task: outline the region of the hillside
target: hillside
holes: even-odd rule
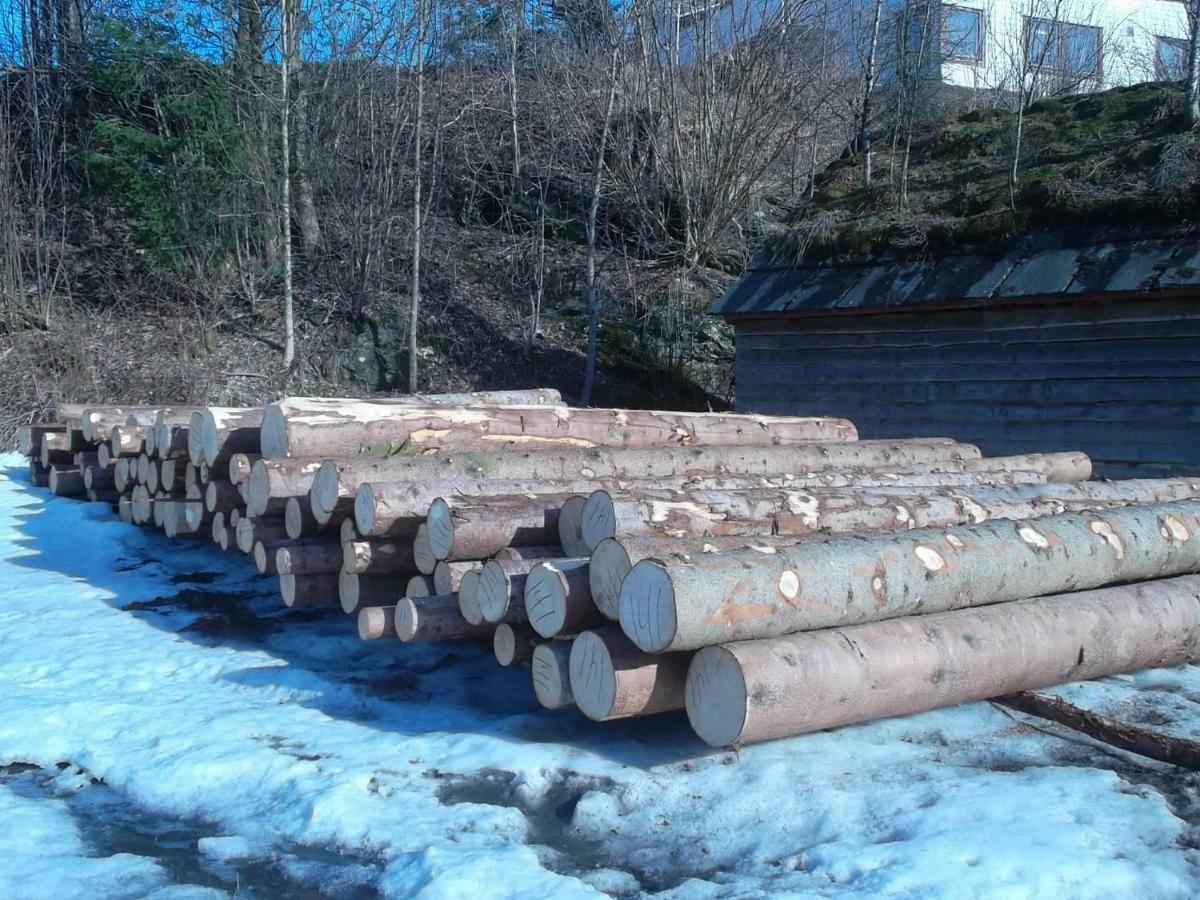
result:
[[[1019,116],[1005,109],[976,110],[916,132],[912,145],[906,198],[903,202],[897,189],[903,165],[902,148],[892,155],[890,142],[879,140],[874,169],[880,176],[871,190],[862,186],[861,163],[848,153],[824,170],[813,196],[768,245],[782,256],[870,253],[891,245],[918,253],[926,247],[1001,242],[1031,227],[1043,226],[1188,220],[1200,210],[1200,135],[1186,128],[1181,87],[1175,84],[1144,84],[1100,93],[1044,100],[1030,106],[1023,117],[1016,180],[1012,176]]]

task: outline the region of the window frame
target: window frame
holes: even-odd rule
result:
[[[1104,30],[1102,26],[1089,25],[1033,16],[1023,16],[1024,23],[1023,46],[1024,63],[1028,70],[1039,70],[1055,75],[1085,80],[1103,80],[1104,66]],[[1094,67],[1091,71],[1075,71],[1069,67],[1068,35],[1072,29],[1096,33],[1096,47]],[[1054,63],[1043,62],[1035,63],[1030,57],[1031,40],[1035,26],[1042,24],[1049,26],[1051,39],[1054,45],[1058,62]]]
[[[939,47],[943,61],[948,61],[978,65],[985,63],[986,47],[986,17],[984,9],[960,4],[939,3]],[[977,50],[976,55],[968,55],[947,50],[947,12],[964,12],[973,14],[976,18]]]
[[[1183,38],[1177,38],[1161,35],[1155,35],[1154,67],[1156,81],[1178,81],[1187,78],[1187,59],[1189,52],[1188,41]],[[1163,65],[1160,51],[1163,45],[1169,45],[1178,48],[1181,53],[1181,72],[1177,75],[1169,74]]]

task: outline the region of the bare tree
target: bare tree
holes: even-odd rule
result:
[[[1186,79],[1186,109],[1189,123],[1194,126],[1200,123],[1200,0],[1187,0],[1186,5],[1188,24],[1188,59]]]
[[[408,331],[408,354],[409,358],[408,387],[410,394],[418,391],[418,328],[421,306],[421,265],[422,243],[425,217],[422,202],[423,175],[422,158],[424,134],[425,64],[426,44],[429,20],[428,0],[416,0],[415,88],[416,92],[413,146],[412,228],[409,318]]]
[[[294,52],[290,45],[296,33],[292,21],[297,12],[296,7],[298,0],[283,0],[281,7],[281,101],[280,128],[281,154],[281,226],[283,234],[283,276],[285,341],[284,348],[284,366],[290,371],[295,362],[295,341],[291,220],[291,165],[289,123],[291,113],[290,82],[290,65]]]

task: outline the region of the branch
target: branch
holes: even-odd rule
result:
[[[1076,706],[1058,697],[1026,691],[995,698],[994,703],[1028,714],[1056,722],[1102,742],[1134,754],[1191,770],[1200,770],[1200,742],[1153,732]]]

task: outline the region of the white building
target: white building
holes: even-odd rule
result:
[[[1187,63],[1188,22],[1184,3],[1177,0],[957,0],[953,3],[934,2],[927,7],[908,4],[906,13],[911,36],[930,35],[934,53],[920,53],[923,68],[932,69],[945,84],[980,90],[1013,90],[1023,81],[1039,92],[1057,90],[1090,91],[1154,80],[1182,79]]]
[[[1188,25],[1185,3],[1175,0],[885,0],[877,51],[884,71],[902,66],[955,87],[989,91],[1012,91],[1023,81],[1038,93],[1096,90],[1154,80],[1182,79],[1186,67]],[[682,63],[751,39],[763,29],[821,30],[841,36],[847,68],[856,70],[870,45],[875,0],[660,0],[640,7],[654,17],[650,29],[658,33],[661,47]]]

